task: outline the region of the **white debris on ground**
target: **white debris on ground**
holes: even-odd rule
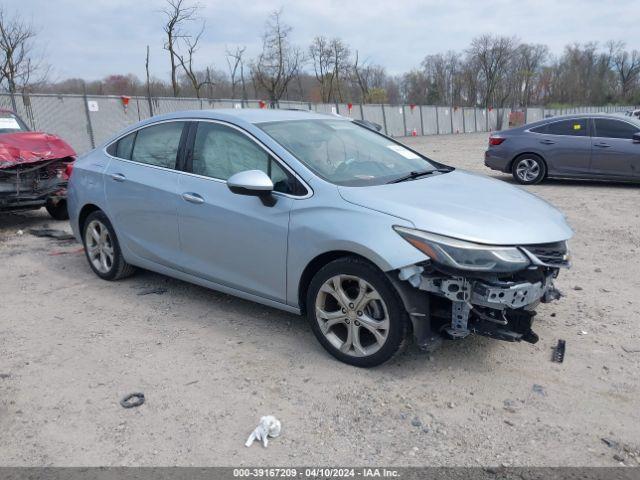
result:
[[[259,424],[246,441],[245,446],[250,447],[255,440],[262,441],[264,448],[268,446],[268,437],[274,438],[279,436],[281,432],[281,422],[274,416],[269,415],[261,417]]]

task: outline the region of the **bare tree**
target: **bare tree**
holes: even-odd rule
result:
[[[241,47],[237,46],[233,51],[226,49],[226,59],[228,67],[231,84],[231,97],[236,99],[236,90],[238,82],[240,82],[242,94],[242,99],[243,101],[247,99],[246,88],[244,73],[244,61],[243,57],[247,47]]]
[[[360,101],[363,103],[377,101],[381,98],[386,98],[387,76],[385,68],[379,65],[370,64],[367,60],[360,62],[359,57],[359,53],[356,49],[352,70],[352,75],[360,93]],[[372,93],[373,88],[376,90],[374,100]]]
[[[281,10],[272,13],[266,24],[266,30],[263,36],[263,46],[262,51],[252,67],[252,73],[257,85],[263,88],[267,92],[271,106],[275,106],[285,93],[290,82],[297,74],[304,57],[299,49],[291,45],[289,38],[291,27],[280,22]]]
[[[169,53],[171,69],[171,83],[174,97],[179,95],[178,71],[180,62],[178,52],[178,45],[181,39],[188,37],[184,30],[184,25],[198,19],[197,13],[200,8],[198,4],[192,5],[187,5],[187,0],[166,0],[167,6],[161,11],[165,17],[165,23],[163,27],[166,37],[164,47]]]
[[[640,52],[636,50],[630,52],[624,50],[625,44],[621,42],[609,42],[609,48],[611,52],[612,64],[613,68],[617,75],[622,99],[624,101],[630,100],[631,94],[634,87],[638,86],[638,81],[640,77]]]
[[[20,90],[24,91],[29,84],[33,82],[33,76],[38,73],[41,77],[38,81],[43,82],[49,70],[34,56],[33,47],[33,41],[37,34],[33,26],[22,19],[19,15],[9,16],[0,5],[0,86],[6,82],[6,87],[9,92],[14,93]]]
[[[320,86],[320,95],[322,102],[329,103],[332,94],[334,69],[333,71],[333,51],[327,39],[323,36],[316,36],[313,40],[309,48],[309,56],[312,62],[316,80],[317,80]]]
[[[201,94],[201,90],[203,86],[208,85],[212,83],[208,67],[205,74],[196,70],[194,66],[194,54],[198,49],[198,45],[204,32],[205,26],[203,23],[199,33],[192,37],[193,36],[184,35],[182,39],[186,47],[186,56],[178,51],[174,49],[175,55],[183,69],[186,76],[194,90],[197,98],[200,98]]]
[[[518,70],[520,85],[519,84],[520,95],[518,99],[513,99],[519,101],[520,105],[526,108],[530,105],[532,91],[532,87],[538,75],[540,74],[541,68],[548,56],[548,46],[537,44],[521,44],[517,49],[516,53],[518,65]]]
[[[145,69],[146,75],[146,92],[148,104],[149,112],[150,115],[153,115],[153,107],[151,97],[151,84],[150,77],[149,64],[150,60],[149,45],[147,45],[146,48]]]
[[[433,93],[432,97],[436,103],[447,105],[452,105],[459,102],[461,85],[459,72],[460,68],[460,56],[457,52],[451,51],[428,56],[423,60],[422,65],[425,75],[429,79]]]
[[[469,55],[476,60],[479,66],[484,88],[482,102],[485,108],[489,107],[493,101],[497,101],[494,97],[498,83],[505,71],[509,61],[513,53],[514,45],[517,41],[513,38],[490,35],[483,35],[473,39],[469,51]]]
[[[342,84],[342,79],[347,77],[349,73],[351,52],[348,46],[343,41],[338,38],[335,38],[330,41],[330,46],[332,53],[333,70],[332,75],[332,81],[334,85],[335,96],[335,100],[342,102],[344,101]]]

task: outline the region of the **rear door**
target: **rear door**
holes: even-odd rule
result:
[[[589,122],[587,117],[572,119],[560,120],[542,125],[531,129],[530,132],[534,134],[535,148],[541,153],[547,164],[549,172],[553,174],[560,174],[575,175],[588,173],[591,159],[591,141],[589,135]]]
[[[623,120],[604,118],[593,118],[594,132],[592,138],[592,154],[591,171],[594,175],[611,176],[620,176],[626,178],[640,178],[640,143],[634,143],[632,136],[640,131],[640,127]]]
[[[269,151],[241,129],[220,122],[202,121],[192,131],[187,164],[188,172],[180,176],[179,226],[184,269],[189,273],[232,288],[282,303],[286,303],[286,269],[289,214],[298,189],[297,181],[289,170],[276,160]],[[258,169],[270,175],[275,187],[273,205],[266,205],[257,197],[231,193],[225,181],[236,172]]]
[[[177,210],[179,200],[178,189],[178,175],[176,164],[181,143],[186,133],[188,123],[183,121],[171,121],[156,124],[143,128],[121,139],[106,150],[112,156],[105,172],[105,189],[109,216],[115,228],[121,245],[131,253],[145,260],[167,266],[174,267],[179,254]]]

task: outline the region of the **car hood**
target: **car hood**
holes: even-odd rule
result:
[[[0,169],[12,167],[19,164],[24,164],[68,157],[75,157],[76,154],[72,147],[63,140],[54,135],[38,132],[21,132],[17,133],[12,133],[0,134]]]
[[[456,170],[450,173],[438,174],[412,181],[368,187],[338,187],[342,198],[348,202],[401,218],[413,223],[417,229],[479,243],[497,245],[522,245],[554,242],[569,239],[573,234],[562,213],[542,199],[519,188],[498,180],[472,173]]]

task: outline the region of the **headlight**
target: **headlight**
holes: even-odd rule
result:
[[[531,264],[529,260],[517,247],[510,247],[483,245],[413,229],[395,226],[394,230],[415,247],[427,255],[435,263],[456,269],[483,272],[512,272],[524,269]]]

